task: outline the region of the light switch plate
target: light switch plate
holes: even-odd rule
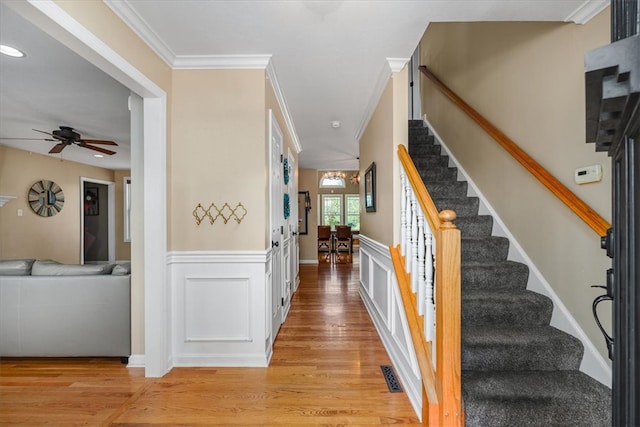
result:
[[[574,179],[577,184],[583,184],[597,182],[601,181],[602,177],[602,167],[599,163],[595,165],[592,165],[578,168],[575,170]]]

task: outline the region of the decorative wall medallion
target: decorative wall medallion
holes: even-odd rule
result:
[[[37,214],[44,217],[48,217],[56,215],[64,207],[64,194],[61,188],[55,182],[47,180],[41,180],[34,183],[29,190],[28,195],[28,202],[32,210]]]

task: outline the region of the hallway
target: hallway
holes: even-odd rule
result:
[[[293,299],[290,313],[276,340],[271,365],[267,368],[175,368],[162,379],[146,379],[142,369],[124,367],[115,359],[4,359],[0,364],[0,424],[4,426],[17,425],[150,425],[223,425],[300,426],[309,425],[342,426],[393,424],[420,425],[405,393],[390,393],[380,369],[390,362],[358,293],[358,263],[352,264],[301,265],[300,286]]]

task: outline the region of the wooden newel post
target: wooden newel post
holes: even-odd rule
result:
[[[436,348],[436,372],[441,381],[442,389],[440,411],[440,418],[442,425],[451,426],[464,426],[464,418],[461,397],[461,287],[460,265],[461,259],[460,231],[453,222],[456,217],[456,212],[449,210],[444,210],[438,214],[441,222],[438,232],[436,265],[436,335],[437,339]]]

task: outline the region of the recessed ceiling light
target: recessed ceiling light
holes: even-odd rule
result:
[[[19,58],[25,57],[27,55],[21,51],[13,47],[5,45],[0,45],[0,53],[1,53],[8,56]]]
[[[331,126],[334,128],[339,128],[341,126],[341,122],[336,120],[331,122]]]
[[[94,157],[98,158],[102,158],[105,157],[101,154],[94,154]]]

